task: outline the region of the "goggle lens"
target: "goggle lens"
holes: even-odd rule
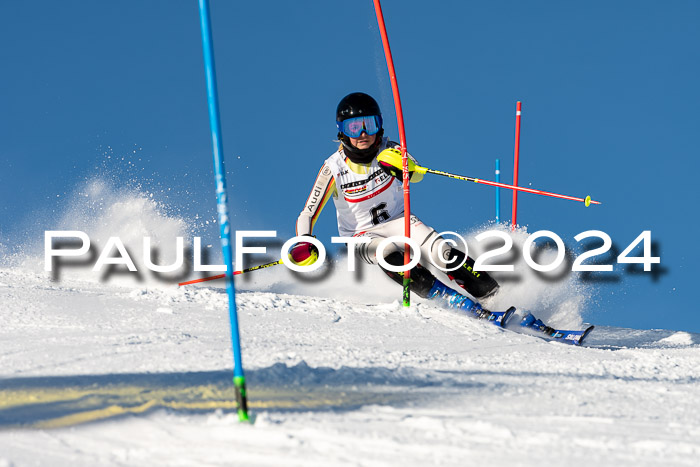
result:
[[[374,115],[376,116],[367,116],[351,118],[337,123],[339,129],[342,133],[351,138],[358,138],[364,130],[369,136],[376,134],[380,130],[382,122],[380,116]]]

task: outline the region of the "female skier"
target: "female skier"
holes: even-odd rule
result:
[[[296,222],[296,235],[312,235],[314,225],[328,199],[332,197],[336,208],[338,228],[340,236],[368,237],[370,242],[357,245],[355,252],[367,263],[379,264],[376,255],[377,247],[385,238],[404,235],[404,212],[400,145],[384,137],[381,112],[377,102],[367,94],[356,92],[344,97],[337,106],[336,117],[340,147],[323,163],[304,207]],[[484,272],[473,271],[474,261],[459,250],[444,243],[435,230],[424,224],[416,216],[411,215],[411,238],[420,244],[422,263],[432,259],[435,264],[444,270],[451,266],[461,265],[447,274],[448,278],[474,298],[479,299],[493,295],[499,287],[496,281]],[[442,297],[453,307],[468,311],[482,318],[493,318],[492,314],[474,301],[448,287],[419,263],[410,272],[411,290],[423,298]],[[319,253],[311,242],[299,242],[291,249],[290,258],[297,265],[310,265],[317,259]],[[383,259],[391,266],[404,266],[403,244],[392,244],[383,250]],[[396,283],[403,284],[403,274],[382,268]],[[423,179],[421,174],[412,172],[410,181],[415,183]],[[409,169],[417,162],[410,156]]]

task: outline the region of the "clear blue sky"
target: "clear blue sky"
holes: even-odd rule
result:
[[[611,281],[600,282],[599,299],[586,317],[594,323],[643,328],[668,328],[700,332],[700,311],[696,301],[697,263],[697,191],[700,90],[700,4],[695,0],[555,2],[383,1],[404,109],[408,148],[425,166],[481,178],[492,178],[494,160],[501,157],[504,182],[512,180],[515,101],[523,101],[520,183],[525,186],[601,200],[605,204],[586,209],[578,203],[521,194],[519,218],[530,230],[551,229],[573,247],[575,234],[595,228],[607,232],[620,251],[643,230],[651,230],[662,263],[656,274],[630,274],[617,265]],[[61,195],[104,170],[153,186],[174,188],[166,201],[191,214],[214,213],[211,155],[197,1],[112,1],[3,2],[0,8],[0,60],[3,69],[0,91],[0,234],[5,243],[26,241],[26,235],[41,238]],[[375,96],[384,110],[387,134],[398,139],[389,80],[371,1],[236,2],[213,0],[211,5],[225,149],[235,229],[275,229],[289,237],[321,162],[335,149],[334,109],[341,96],[360,89]],[[413,211],[439,230],[464,230],[494,218],[493,188],[432,177],[413,188]],[[332,208],[320,219],[316,234],[325,241],[337,232]],[[25,230],[37,216],[46,216],[41,230]],[[504,218],[510,211],[510,194],[502,192]]]

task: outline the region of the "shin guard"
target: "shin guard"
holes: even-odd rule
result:
[[[436,280],[433,274],[419,264],[410,270],[411,286],[410,284],[411,291],[415,293],[422,298],[430,298],[429,293],[433,285]],[[384,258],[387,263],[393,266],[404,266],[404,256],[401,252],[395,251]],[[394,272],[381,268],[388,276],[398,284],[403,286],[403,272]]]
[[[485,272],[478,272],[474,270],[474,260],[468,257],[462,252],[453,247],[448,254],[449,264],[457,264],[464,263],[457,269],[447,273],[449,278],[455,281],[458,285],[466,290],[471,295],[477,298],[484,298],[494,294],[499,287],[497,282]]]

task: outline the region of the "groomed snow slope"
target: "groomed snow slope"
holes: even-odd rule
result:
[[[576,463],[618,466],[696,465],[700,456],[700,335],[683,332],[596,327],[585,347],[568,346],[502,329],[430,303],[415,303],[409,310],[387,300],[338,299],[265,292],[238,293],[240,325],[253,425],[239,423],[233,410],[232,365],[226,294],[217,287],[118,286],[67,279],[53,283],[43,275],[16,268],[0,270],[0,466],[189,465],[470,465],[534,466]]]

